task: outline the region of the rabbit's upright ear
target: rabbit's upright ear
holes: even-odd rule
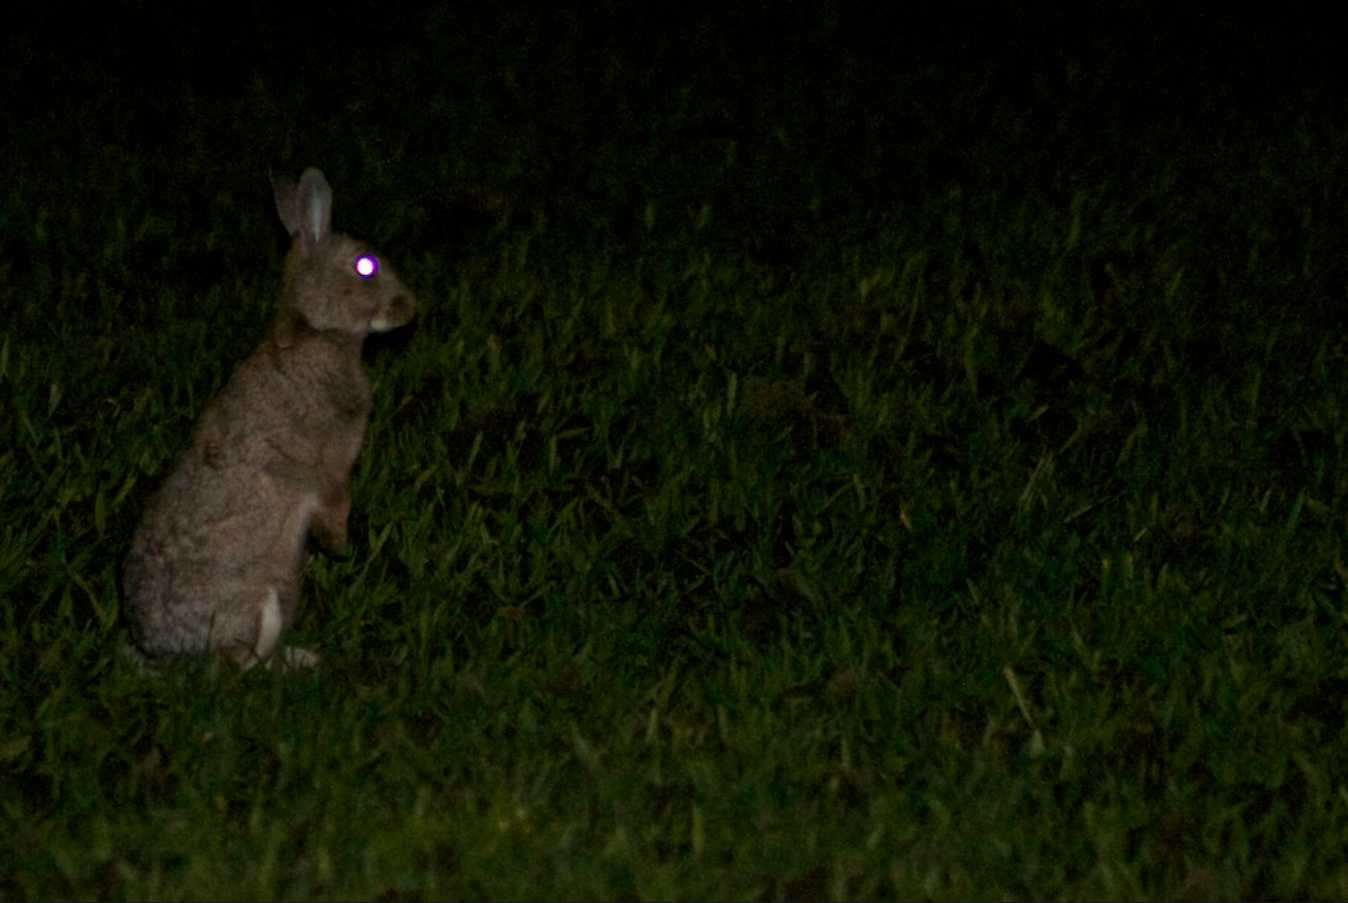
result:
[[[289,234],[297,239],[301,230],[305,232],[304,239],[310,242],[319,242],[327,236],[331,226],[331,189],[321,171],[311,167],[304,172],[298,185],[290,183],[273,180],[274,193],[278,214]]]
[[[297,185],[291,182],[271,176],[277,213],[288,233],[293,237],[299,226],[300,219],[297,201]]]

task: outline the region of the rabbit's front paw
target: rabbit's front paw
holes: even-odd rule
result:
[[[351,546],[348,535],[346,514],[349,510],[349,506],[338,515],[329,510],[321,509],[317,512],[311,526],[311,533],[320,547],[330,555],[337,557],[345,557],[351,553]]]
[[[334,558],[343,559],[350,557],[352,551],[352,547],[348,538],[342,537],[340,542],[325,542],[320,539],[320,545],[323,551],[329,556]]]
[[[351,507],[349,491],[344,483],[334,481],[328,485],[321,498],[321,503],[315,512],[310,530],[320,546],[331,555],[343,557],[350,553],[350,545],[348,533],[348,521]]]

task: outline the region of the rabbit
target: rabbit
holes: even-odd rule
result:
[[[123,586],[131,615],[131,636],[141,661],[153,664],[181,654],[214,653],[247,669],[261,662],[300,668],[317,664],[319,655],[308,649],[282,647],[282,636],[295,620],[308,538],[332,554],[346,552],[351,473],[365,437],[374,394],[360,358],[364,337],[408,324],[415,315],[416,301],[389,266],[360,241],[331,230],[331,189],[321,171],[310,167],[296,185],[274,181],[275,206],[293,242],[284,264],[278,313],[263,343],[236,368],[226,386],[203,410],[190,447],[145,507],[123,569]]]

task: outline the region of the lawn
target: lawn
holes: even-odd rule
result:
[[[864,40],[869,22],[781,20],[762,33],[729,11],[711,29],[626,22],[612,16],[502,14],[461,21],[447,7],[381,24],[340,67],[318,66],[346,36],[320,30],[293,60],[264,42],[224,84],[203,82],[190,57],[146,75],[131,37],[89,58],[10,34],[8,176],[0,197],[0,706],[0,898],[1265,898],[1348,897],[1348,635],[1344,539],[1348,478],[1346,106],[1284,63],[1275,98],[1236,77],[1245,45],[1201,58],[1200,77],[1178,78],[1181,38],[1099,29],[1062,43],[1032,29],[946,33],[911,48]],[[417,324],[368,346],[376,409],[353,485],[352,554],[312,559],[295,639],[325,656],[317,671],[288,674],[197,661],[147,675],[117,655],[126,630],[118,573],[144,502],[188,443],[196,415],[266,331],[285,247],[266,178],[325,170],[338,228],[371,239],[419,295]],[[285,35],[254,14],[240,35]]]

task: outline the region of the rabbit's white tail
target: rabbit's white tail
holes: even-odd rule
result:
[[[275,586],[269,586],[258,613],[258,627],[253,651],[254,657],[252,664],[268,660],[276,648],[284,627],[284,621],[279,599],[279,594]]]
[[[284,628],[284,623],[277,588],[269,585],[258,616],[258,630],[252,659],[245,666],[245,670],[260,662],[266,662],[269,668],[281,667],[286,670],[302,669],[316,667],[321,657],[310,650],[298,647],[286,647],[278,650],[279,641]]]

